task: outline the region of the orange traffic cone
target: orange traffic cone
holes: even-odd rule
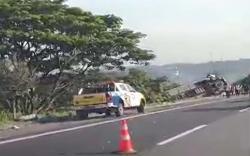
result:
[[[119,153],[122,154],[135,154],[136,152],[133,147],[133,146],[130,135],[129,134],[127,123],[127,121],[126,120],[122,120],[121,123],[120,140],[120,146]]]

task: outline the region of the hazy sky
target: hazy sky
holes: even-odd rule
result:
[[[245,58],[250,58],[250,0],[68,0],[68,5],[81,7],[83,10],[90,11],[95,14],[114,14],[120,17],[124,20],[124,27],[139,31],[148,35],[145,39],[142,40],[141,47],[153,50],[158,57],[153,62],[153,64],[166,64],[180,62],[192,62],[190,63],[204,62],[212,60],[222,60]]]

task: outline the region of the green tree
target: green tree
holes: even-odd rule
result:
[[[248,75],[248,76],[236,82],[236,84],[238,84],[242,85],[243,88],[245,93],[248,93],[250,89],[250,75]]]
[[[68,91],[71,91],[73,86],[83,79],[84,79],[89,70],[93,70],[101,68],[112,69],[117,68],[123,71],[125,63],[146,65],[150,59],[155,58],[151,51],[139,48],[138,44],[145,35],[131,30],[121,28],[122,24],[122,19],[113,15],[94,15],[79,8],[71,7],[65,5],[63,0],[0,0],[0,58],[7,70],[8,68],[10,77],[15,77],[16,72],[25,73],[25,84],[20,87],[16,86],[15,90],[19,91],[22,96],[26,92],[29,96],[23,96],[24,100],[16,100],[21,109],[24,102],[31,100],[29,108],[32,107],[31,111],[41,111],[53,107],[57,99]],[[5,102],[10,100],[6,96],[2,96]],[[12,97],[17,97],[17,94],[13,92]],[[19,79],[16,79],[17,83],[19,83]]]

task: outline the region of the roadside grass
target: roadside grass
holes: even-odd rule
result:
[[[0,128],[3,128],[4,127],[13,121],[12,117],[11,117],[10,113],[6,112],[7,111],[0,110]]]
[[[69,110],[65,109],[57,109],[57,110],[46,112],[39,114],[38,114],[36,119],[32,120],[27,120],[27,122],[30,121],[42,123],[59,122],[69,121],[72,120],[76,120],[76,118],[75,113]],[[9,113],[3,110],[0,110],[0,128],[4,128],[9,125],[13,123],[14,122],[19,122],[19,120],[14,121],[12,116],[11,113]]]
[[[44,113],[38,115],[38,117],[36,121],[40,123],[44,123],[57,122],[62,122],[72,120],[76,120],[75,114],[71,111],[60,109],[58,110],[52,111]]]

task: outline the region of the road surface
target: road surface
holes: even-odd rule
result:
[[[144,156],[164,156],[168,155],[175,156],[236,156],[250,156],[250,111],[248,108],[250,105],[249,99],[245,97],[223,102],[217,102],[198,104],[194,106],[189,106],[170,110],[166,110],[140,115],[135,115],[128,117],[129,130],[137,151],[137,155]],[[67,129],[39,134],[37,135],[8,140],[4,141],[0,141],[0,155],[3,156],[90,156],[117,155],[114,153],[118,150],[119,138],[119,131],[120,127],[119,122],[120,119],[113,119],[95,123],[93,123]]]

